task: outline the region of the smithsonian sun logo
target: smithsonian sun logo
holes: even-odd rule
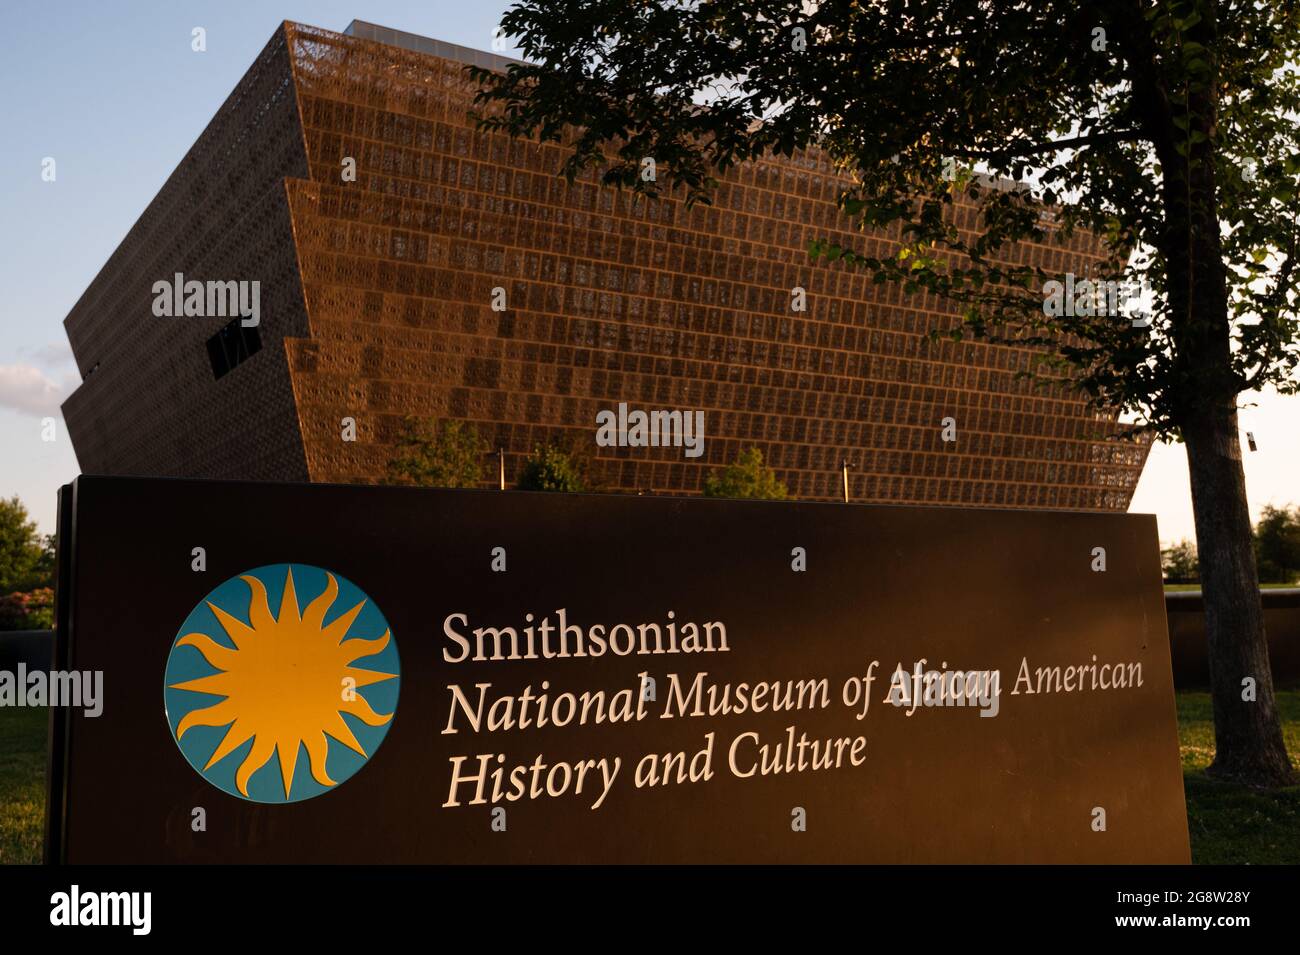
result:
[[[350,581],[320,568],[299,564],[278,564],[255,568],[218,586],[187,616],[172,647],[165,670],[164,701],[171,732],[185,758],[208,782],[230,794],[263,803],[295,802],[321,795],[355,774],[376,751],[387,732],[396,709],[400,679],[398,652],[387,622],[373,602]]]

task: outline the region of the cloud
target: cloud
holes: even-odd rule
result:
[[[65,340],[44,345],[33,349],[30,353],[33,360],[36,364],[49,368],[57,368],[69,365],[75,360],[70,345]]]
[[[60,383],[51,380],[39,369],[30,365],[16,364],[12,365],[0,365],[0,407],[40,417],[58,414],[61,403],[73,388],[75,376],[68,376]]]

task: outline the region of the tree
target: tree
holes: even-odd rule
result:
[[[1300,186],[1300,80],[1300,6],[1244,0],[914,0],[703,0],[699,1],[533,0],[512,6],[501,21],[528,61],[501,74],[469,67],[480,84],[481,126],[567,145],[562,172],[571,179],[598,167],[601,181],[653,197],[679,191],[690,202],[708,202],[719,171],[766,153],[821,148],[851,177],[839,204],[855,225],[890,243],[887,253],[814,239],[809,253],[956,303],[962,325],[933,332],[1039,346],[1046,380],[1078,387],[1097,408],[1138,417],[1130,436],[1145,434],[1186,445],[1203,582],[1216,735],[1212,774],[1263,787],[1293,779],[1274,698],[1241,461],[1236,410],[1240,394],[1271,385],[1288,394],[1297,391],[1296,263],[1300,248],[1295,202]],[[1103,291],[1142,286],[1146,319],[1125,315],[1108,294],[1105,308],[1052,308],[1047,284],[1063,277],[1010,260],[1009,242],[1062,243],[1082,229],[1095,235],[1108,253],[1091,277]],[[974,232],[959,233],[951,209],[961,192],[979,207]],[[1245,678],[1256,680],[1256,702],[1240,699]],[[640,176],[644,156],[656,160],[656,177]]]
[[[520,490],[543,491],[580,492],[588,489],[583,466],[579,458],[570,451],[554,443],[536,448],[526,460],[518,481],[518,486]]]
[[[702,493],[707,497],[776,500],[787,499],[788,491],[785,485],[777,479],[774,471],[764,465],[761,451],[754,446],[740,453],[734,463],[706,477]]]
[[[439,429],[432,423],[408,417],[395,454],[388,467],[388,483],[447,488],[476,488],[482,483],[484,457],[488,449],[486,443],[472,425],[456,421],[445,421]]]
[[[54,543],[52,537],[40,535],[36,524],[29,520],[28,512],[16,495],[8,500],[0,499],[0,595],[28,591],[43,587],[52,587],[54,572]]]
[[[1255,528],[1255,545],[1261,581],[1273,583],[1293,583],[1300,574],[1300,508],[1278,508],[1265,504]]]
[[[1199,579],[1199,569],[1195,545],[1192,541],[1185,539],[1161,551],[1163,574],[1166,582],[1174,584],[1196,583]]]
[[[39,587],[26,592],[15,592],[5,595],[0,595],[0,631],[25,630],[45,630],[52,629],[54,625],[54,593],[51,587]]]

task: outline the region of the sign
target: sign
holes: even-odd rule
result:
[[[56,670],[103,676],[98,710],[56,710],[48,843],[52,860],[76,863],[579,863],[583,862],[1188,863],[1189,849],[1155,520],[1152,516],[85,477],[61,491]]]

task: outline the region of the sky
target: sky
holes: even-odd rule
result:
[[[0,111],[5,131],[0,153],[0,450],[0,497],[20,496],[44,532],[54,531],[57,488],[80,473],[57,407],[79,380],[61,322],[283,19],[339,30],[357,18],[479,49],[491,49],[493,30],[508,3],[458,0],[318,2],[251,0],[5,0],[5,29],[0,32]],[[1241,413],[1242,431],[1254,431],[1258,451],[1243,450],[1252,517],[1266,504],[1300,503],[1299,398],[1267,393]],[[1156,445],[1134,495],[1131,511],[1157,514],[1162,542],[1195,537],[1183,447]],[[206,52],[191,50],[193,28],[206,30]],[[46,158],[54,158],[54,182],[41,178]]]

